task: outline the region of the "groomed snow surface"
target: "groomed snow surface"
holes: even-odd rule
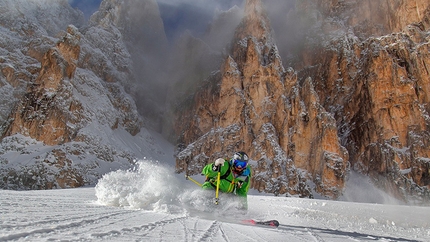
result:
[[[219,205],[213,205],[214,191],[202,191],[193,183],[173,173],[171,167],[166,167],[154,161],[139,161],[135,169],[126,171],[115,171],[104,176],[95,187],[73,189],[34,191],[22,191],[0,190],[1,209],[0,214],[0,241],[430,241],[430,207],[328,201],[324,200],[283,197],[275,197],[268,195],[249,195],[248,200],[249,209],[245,211],[235,208],[238,204],[235,198],[221,194]],[[266,220],[277,219],[281,224],[278,228],[260,227],[243,224],[246,219]]]

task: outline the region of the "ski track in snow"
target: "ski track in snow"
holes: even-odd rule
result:
[[[233,222],[225,218],[209,219],[213,214],[208,214],[207,218],[200,216],[193,216],[187,213],[174,213],[132,209],[124,207],[113,207],[96,204],[95,188],[80,188],[76,189],[41,191],[0,191],[1,211],[0,241],[150,241],[302,241],[428,241],[430,237],[425,227],[419,228],[417,223],[403,229],[399,227],[397,233],[386,229],[381,225],[369,228],[369,224],[362,224],[359,217],[353,222],[356,227],[348,226],[342,229],[342,210],[353,208],[348,203],[330,204],[336,202],[291,198],[280,198],[260,196],[249,196],[250,210],[243,216],[259,216],[261,220],[270,219],[278,219],[281,224],[278,228],[263,227],[240,224],[240,220]],[[363,217],[367,218],[375,204],[357,204],[356,210],[361,211]],[[381,209],[380,214],[372,214],[375,220],[382,219],[387,210]],[[339,217],[341,223],[333,221],[334,226],[330,226],[327,222],[332,217]],[[416,208],[426,213],[420,215],[428,217],[430,213],[429,208]],[[354,210],[347,216],[356,217]],[[320,222],[314,220],[321,215]],[[338,207],[338,211],[332,209]]]
[[[314,199],[306,199],[253,195],[248,196],[248,211],[240,211],[235,208],[235,200],[220,193],[220,205],[213,205],[211,192],[209,197],[194,185],[188,186],[190,182],[181,183],[178,177],[168,175],[169,170],[147,161],[133,171],[121,171],[113,172],[101,179],[96,187],[56,190],[34,191],[22,191],[0,190],[0,241],[199,241],[294,241],[401,241],[405,242],[416,241],[430,241],[430,207],[373,204],[365,203],[340,202]],[[277,228],[265,226],[254,226],[241,223],[245,219],[267,220],[276,219],[281,225]]]

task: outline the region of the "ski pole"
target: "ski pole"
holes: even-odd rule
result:
[[[198,182],[186,174],[185,173],[185,177],[188,181],[189,180],[193,182],[197,185],[201,187],[202,185],[202,184]]]
[[[219,203],[219,194],[220,178],[220,166],[218,169],[217,180],[216,189],[215,200],[215,204],[218,205]]]

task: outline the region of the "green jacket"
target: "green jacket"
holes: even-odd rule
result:
[[[246,198],[250,185],[250,181],[252,173],[250,166],[249,166],[240,174],[235,174],[229,160],[225,160],[224,164],[221,168],[220,175],[221,176],[219,190],[225,193],[232,193],[242,197]],[[216,187],[217,177],[218,171],[214,171],[213,168],[214,164],[212,163],[207,165],[203,168],[202,172],[206,177],[206,181],[202,185],[202,189],[215,189]]]

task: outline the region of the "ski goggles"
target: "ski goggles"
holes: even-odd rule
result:
[[[233,160],[233,166],[236,168],[241,169],[245,169],[247,165],[247,162],[245,161],[237,160]]]

